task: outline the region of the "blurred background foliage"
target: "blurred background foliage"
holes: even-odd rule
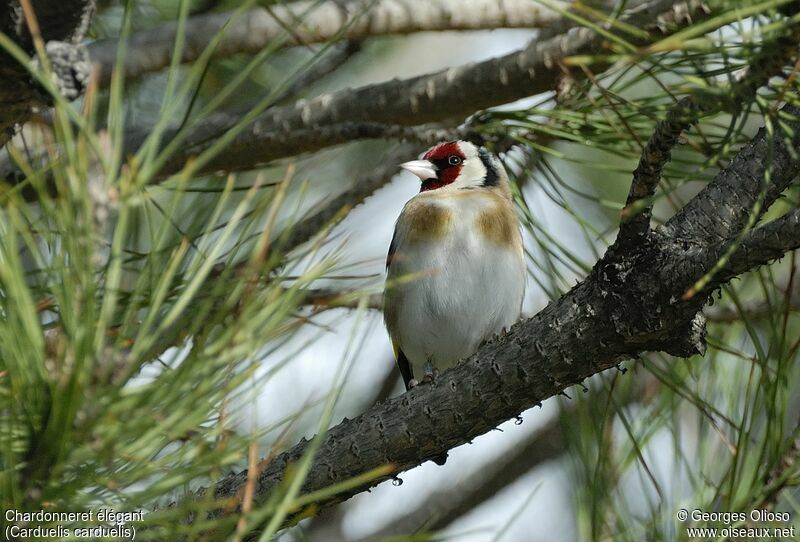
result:
[[[797,526],[798,351],[800,291],[795,253],[743,277],[718,293],[709,309],[709,351],[703,358],[679,359],[655,352],[588,380],[585,390],[575,389],[455,451],[443,467],[425,464],[390,482],[276,535],[284,519],[301,501],[296,492],[308,462],[288,473],[285,486],[262,503],[222,519],[204,520],[206,512],[218,507],[210,489],[189,500],[187,494],[362,411],[378,400],[401,392],[380,314],[369,301],[382,287],[383,261],[396,215],[418,187],[401,174],[355,209],[345,208],[300,240],[293,236],[297,224],[389,160],[412,159],[425,145],[366,140],[281,160],[251,171],[198,177],[193,161],[161,183],[156,166],[170,157],[159,139],[178,125],[190,136],[195,122],[224,110],[236,121],[208,137],[219,145],[207,154],[225,153],[224,136],[247,121],[247,113],[305,97],[487,58],[521,47],[538,32],[520,29],[373,37],[358,43],[266,48],[262,53],[191,63],[90,91],[75,104],[57,100],[52,114],[28,125],[7,147],[38,199],[26,202],[19,187],[4,186],[0,224],[0,491],[4,509],[66,511],[99,509],[149,512],[136,526],[138,539],[238,540],[253,527],[284,540],[427,540],[683,540],[688,535],[674,516],[679,508],[746,512],[759,508],[789,512]],[[524,229],[530,276],[524,311],[529,317],[584,276],[614,238],[633,169],[656,122],[677,98],[692,93],[726,93],[754,56],[797,20],[777,13],[782,2],[713,1],[712,19],[696,22],[661,47],[624,47],[638,29],[618,25],[618,51],[576,60],[559,91],[476,114],[471,125],[507,163]],[[665,172],[653,215],[662,222],[702,187],[786,100],[796,101],[795,74],[764,88],[736,114],[724,111],[705,119],[686,136]],[[202,13],[241,9],[239,2],[101,1],[90,37],[114,37]],[[492,486],[480,473],[514,465],[514,476]],[[330,72],[297,88],[294,83],[328,61]],[[122,134],[146,133],[139,149],[123,148]],[[771,214],[799,205],[795,186]],[[346,297],[314,299],[312,289],[347,293]],[[594,26],[609,21],[599,12],[578,22]]]

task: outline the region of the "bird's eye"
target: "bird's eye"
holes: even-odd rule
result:
[[[449,165],[454,166],[460,164],[462,160],[461,158],[455,155],[450,155],[452,156],[448,157],[448,161]]]

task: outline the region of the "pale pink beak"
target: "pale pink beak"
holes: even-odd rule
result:
[[[422,181],[424,181],[428,179],[437,177],[436,166],[431,162],[427,160],[414,160],[400,164],[400,167],[414,174]]]

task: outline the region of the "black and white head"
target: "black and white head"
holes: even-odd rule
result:
[[[505,188],[507,177],[498,159],[483,148],[467,141],[460,140],[440,143],[426,151],[421,159],[404,163],[399,166],[418,176],[422,182],[420,192],[436,190],[451,190],[500,187]]]

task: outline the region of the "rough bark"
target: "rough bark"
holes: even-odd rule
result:
[[[416,133],[402,130],[407,127],[464,119],[476,111],[555,89],[564,72],[562,61],[569,56],[598,51],[604,47],[605,38],[586,28],[577,28],[568,17],[562,17],[522,50],[483,62],[454,67],[436,73],[344,90],[285,106],[270,108],[242,131],[222,153],[202,167],[198,173],[250,170],[274,160],[365,138],[405,138]],[[668,0],[635,0],[622,19],[650,31],[652,40],[671,33],[710,14],[707,7],[699,0],[675,3]],[[181,151],[169,160],[160,175],[176,172],[193,156],[201,152],[239,118],[220,113],[187,128],[189,133]],[[149,133],[132,132],[126,135],[126,152],[134,151]],[[0,174],[10,180],[18,178],[15,167],[6,160],[0,166]],[[174,128],[165,134],[164,141],[172,140],[180,129]]]
[[[660,229],[665,237],[683,240],[686,245],[704,245],[710,242],[723,242],[729,239],[745,225],[752,209],[764,189],[763,205],[759,214],[763,214],[800,171],[800,167],[792,151],[784,145],[771,145],[785,136],[780,134],[774,138],[769,137],[767,131],[763,128],[733,159],[730,165],[717,176],[714,183],[708,185]],[[774,181],[766,186],[762,184],[764,171],[769,167],[772,171]],[[783,111],[796,115],[796,108],[788,107]],[[797,134],[789,133],[785,137],[795,138]],[[794,126],[794,119],[789,128]]]
[[[754,264],[765,264],[780,258],[790,250],[800,245],[800,210],[797,209],[761,227],[747,233],[740,242],[730,241],[714,250],[709,252],[709,260],[718,260],[731,243],[736,246],[736,250],[720,273],[719,281],[725,281],[744,272]]]
[[[394,520],[366,539],[372,541],[395,536],[405,535],[423,530],[427,532],[435,532],[445,528],[454,521],[493,497],[533,469],[549,461],[558,459],[567,449],[559,415],[542,427],[532,432],[505,455],[480,466],[472,472],[466,480],[454,486],[435,490],[418,506],[408,513]]]
[[[794,179],[800,166],[798,109],[787,105],[783,110],[788,136],[771,139],[771,160],[764,159],[764,146],[768,144],[766,131],[762,130],[687,207],[692,212],[680,212],[666,225],[633,242],[619,238],[594,267],[587,278],[529,320],[518,323],[506,335],[488,343],[456,367],[441,374],[434,385],[423,385],[374,407],[352,420],[344,420],[324,434],[302,492],[314,491],[348,479],[380,465],[393,464],[395,474],[414,467],[476,437],[534,405],[591,376],[647,351],[661,351],[682,357],[705,353],[705,321],[700,311],[711,291],[732,277],[800,246],[800,212],[795,211],[746,235],[725,273],[720,274],[698,295],[683,300],[684,292],[716,264],[721,247],[717,237],[695,238],[690,243],[673,232],[692,231],[686,221],[721,222],[725,225],[714,230],[727,243],[734,242],[761,189],[768,166],[772,173],[768,204]],[[258,472],[257,499],[262,501],[276,489],[287,468],[304,454],[308,444],[303,441],[266,464]],[[228,476],[218,483],[214,492],[219,499],[235,498],[247,476],[246,471]],[[365,490],[389,477],[384,477],[315,505],[321,508]],[[708,194],[717,195],[712,206]]]
[[[606,38],[585,27],[573,28],[567,32],[545,39],[535,38],[525,49],[482,62],[464,65],[404,80],[397,80],[326,94],[288,106],[271,108],[240,133],[225,150],[201,169],[206,172],[250,169],[276,159],[369,137],[382,137],[386,130],[379,125],[409,126],[467,118],[479,110],[511,102],[529,96],[553,90],[564,73],[563,61],[569,56],[602,52]],[[655,36],[669,34],[684,25],[709,16],[709,11],[701,1],[695,0],[676,4],[671,0],[653,0],[636,3],[637,7],[626,12],[622,18],[627,23],[647,29]],[[206,145],[190,137],[184,152],[177,154],[164,168],[165,173],[177,171],[192,156],[202,151]]]
[[[574,415],[574,405],[562,403],[561,411],[542,426],[532,431],[523,439],[500,456],[489,460],[474,469],[458,484],[433,491],[429,496],[412,510],[389,523],[367,539],[375,541],[390,537],[423,531],[428,532],[440,531],[493,497],[531,471],[553,460],[557,460],[569,451],[569,437],[563,432],[564,422]],[[643,399],[643,390],[649,385],[657,385],[653,378],[645,377],[629,392],[613,400],[615,412]],[[586,404],[606,405],[611,399],[607,390],[603,388],[591,391],[585,399]]]

